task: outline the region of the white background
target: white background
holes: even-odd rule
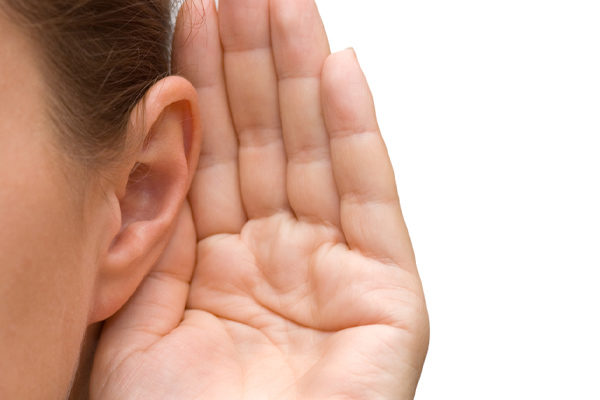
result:
[[[411,232],[428,301],[432,328],[430,350],[416,399],[600,399],[600,189],[600,1],[567,0],[451,0],[388,1],[380,0],[317,0],[335,51],[354,46],[374,92],[380,123],[394,163],[403,208]]]

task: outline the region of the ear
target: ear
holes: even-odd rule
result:
[[[132,112],[127,134],[129,143],[136,143],[126,157],[126,161],[119,167],[113,184],[108,192],[110,213],[114,218],[113,230],[108,239],[106,249],[101,255],[89,323],[106,319],[120,309],[131,296],[163,251],[172,231],[182,204],[186,197],[197,166],[201,137],[199,125],[197,95],[192,85],[184,78],[172,76],[163,79],[151,87]]]

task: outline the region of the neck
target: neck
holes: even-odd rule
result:
[[[89,398],[89,387],[95,352],[102,327],[102,322],[90,325],[87,330],[82,345],[78,367],[76,372],[68,399],[71,400],[84,400]]]

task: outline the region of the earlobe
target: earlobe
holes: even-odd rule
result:
[[[130,141],[139,143],[131,154],[131,158],[122,169],[113,193],[117,199],[120,227],[117,233],[113,231],[110,245],[102,257],[96,284],[95,299],[90,317],[90,323],[108,318],[124,305],[161,254],[171,234],[182,204],[187,194],[196,168],[200,144],[200,133],[195,90],[189,82],[179,77],[168,77],[154,85],[132,113],[128,135],[137,136],[139,140]]]

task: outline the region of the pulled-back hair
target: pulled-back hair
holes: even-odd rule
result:
[[[74,155],[93,165],[116,157],[123,146],[130,113],[149,87],[170,73],[170,55],[172,2],[167,0],[0,0],[0,8],[21,25],[39,47],[41,65],[49,90],[48,96],[49,114],[70,154]]]

